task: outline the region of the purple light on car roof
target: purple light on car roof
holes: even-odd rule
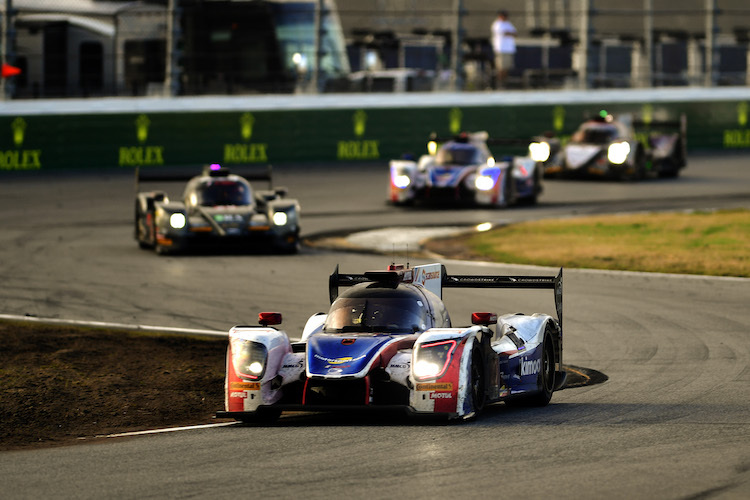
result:
[[[208,167],[213,171],[217,171],[221,169],[221,165],[219,164],[212,164]]]

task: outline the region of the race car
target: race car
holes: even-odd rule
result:
[[[137,192],[135,204],[135,237],[141,248],[155,249],[158,254],[185,252],[191,250],[223,248],[237,250],[272,250],[284,253],[294,253],[299,249],[300,207],[297,200],[286,198],[286,188],[272,188],[271,167],[262,171],[252,170],[244,176],[235,174],[217,164],[205,166],[200,176],[187,176],[181,171],[136,169],[136,192],[141,181],[165,181],[188,180],[181,198],[172,200],[165,191]],[[268,181],[269,188],[264,190],[254,190],[248,179]]]
[[[542,173],[536,162],[529,157],[505,156],[496,160],[487,144],[489,140],[487,132],[462,133],[440,145],[437,139],[428,141],[428,154],[421,156],[418,161],[407,159],[390,160],[390,181],[388,189],[388,202],[397,205],[405,205],[417,202],[430,202],[438,204],[467,204],[483,206],[504,207],[520,203],[536,203],[538,195],[542,192]],[[503,140],[494,140],[494,144],[503,144]]]
[[[554,391],[564,388],[566,377],[562,364],[563,339],[562,322],[562,270],[555,276],[449,275],[441,263],[412,267],[391,264],[386,270],[352,274],[339,273],[338,265],[329,278],[330,309],[309,317],[299,341],[292,341],[286,332],[275,327],[283,322],[281,312],[260,312],[258,326],[234,326],[229,332],[225,385],[225,409],[215,416],[249,422],[267,422],[278,418],[282,411],[403,410],[412,415],[440,415],[454,420],[476,417],[486,405],[502,401],[510,405],[547,406]],[[444,288],[516,289],[553,289],[557,319],[544,313],[499,315],[484,311],[473,312],[468,326],[455,326],[441,297]],[[348,288],[339,294],[339,286]]]
[[[584,122],[565,145],[558,138],[547,136],[537,138],[529,147],[531,157],[542,163],[545,177],[599,177],[626,180],[639,180],[649,176],[668,177],[677,177],[681,169],[686,166],[686,118],[682,114],[679,121],[640,121],[627,114],[617,119],[604,110],[597,115]]]

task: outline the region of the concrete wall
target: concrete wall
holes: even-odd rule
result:
[[[407,153],[423,154],[428,136],[433,132],[444,136],[463,131],[487,130],[491,137],[526,138],[551,130],[560,135],[571,134],[584,118],[604,108],[613,113],[635,113],[645,120],[675,119],[685,112],[688,122],[688,148],[694,150],[750,149],[750,87],[711,89],[672,89],[579,91],[400,94],[175,98],[48,100],[4,102],[0,108],[0,171],[102,168],[165,165],[191,165],[217,162],[225,164],[313,162],[387,161]],[[492,150],[499,157],[503,150]]]

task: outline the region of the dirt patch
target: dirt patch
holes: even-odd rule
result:
[[[210,423],[216,411],[223,408],[223,384],[227,343],[225,339],[150,334],[16,323],[0,323],[0,450],[67,444],[100,435],[170,426]]]

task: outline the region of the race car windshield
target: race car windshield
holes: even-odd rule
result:
[[[431,326],[430,316],[423,302],[413,298],[340,298],[332,304],[324,326],[324,331],[328,333],[367,332],[398,333],[412,333],[425,330]]]
[[[475,146],[467,144],[453,144],[444,146],[438,150],[436,157],[436,163],[440,165],[471,165],[481,163],[479,152]]]
[[[590,144],[608,144],[618,138],[618,131],[616,127],[610,126],[592,126],[581,129],[577,132],[573,138],[573,142],[578,142]]]
[[[212,180],[204,183],[197,187],[196,192],[198,204],[202,206],[250,205],[250,196],[249,189],[244,184],[230,180]]]

